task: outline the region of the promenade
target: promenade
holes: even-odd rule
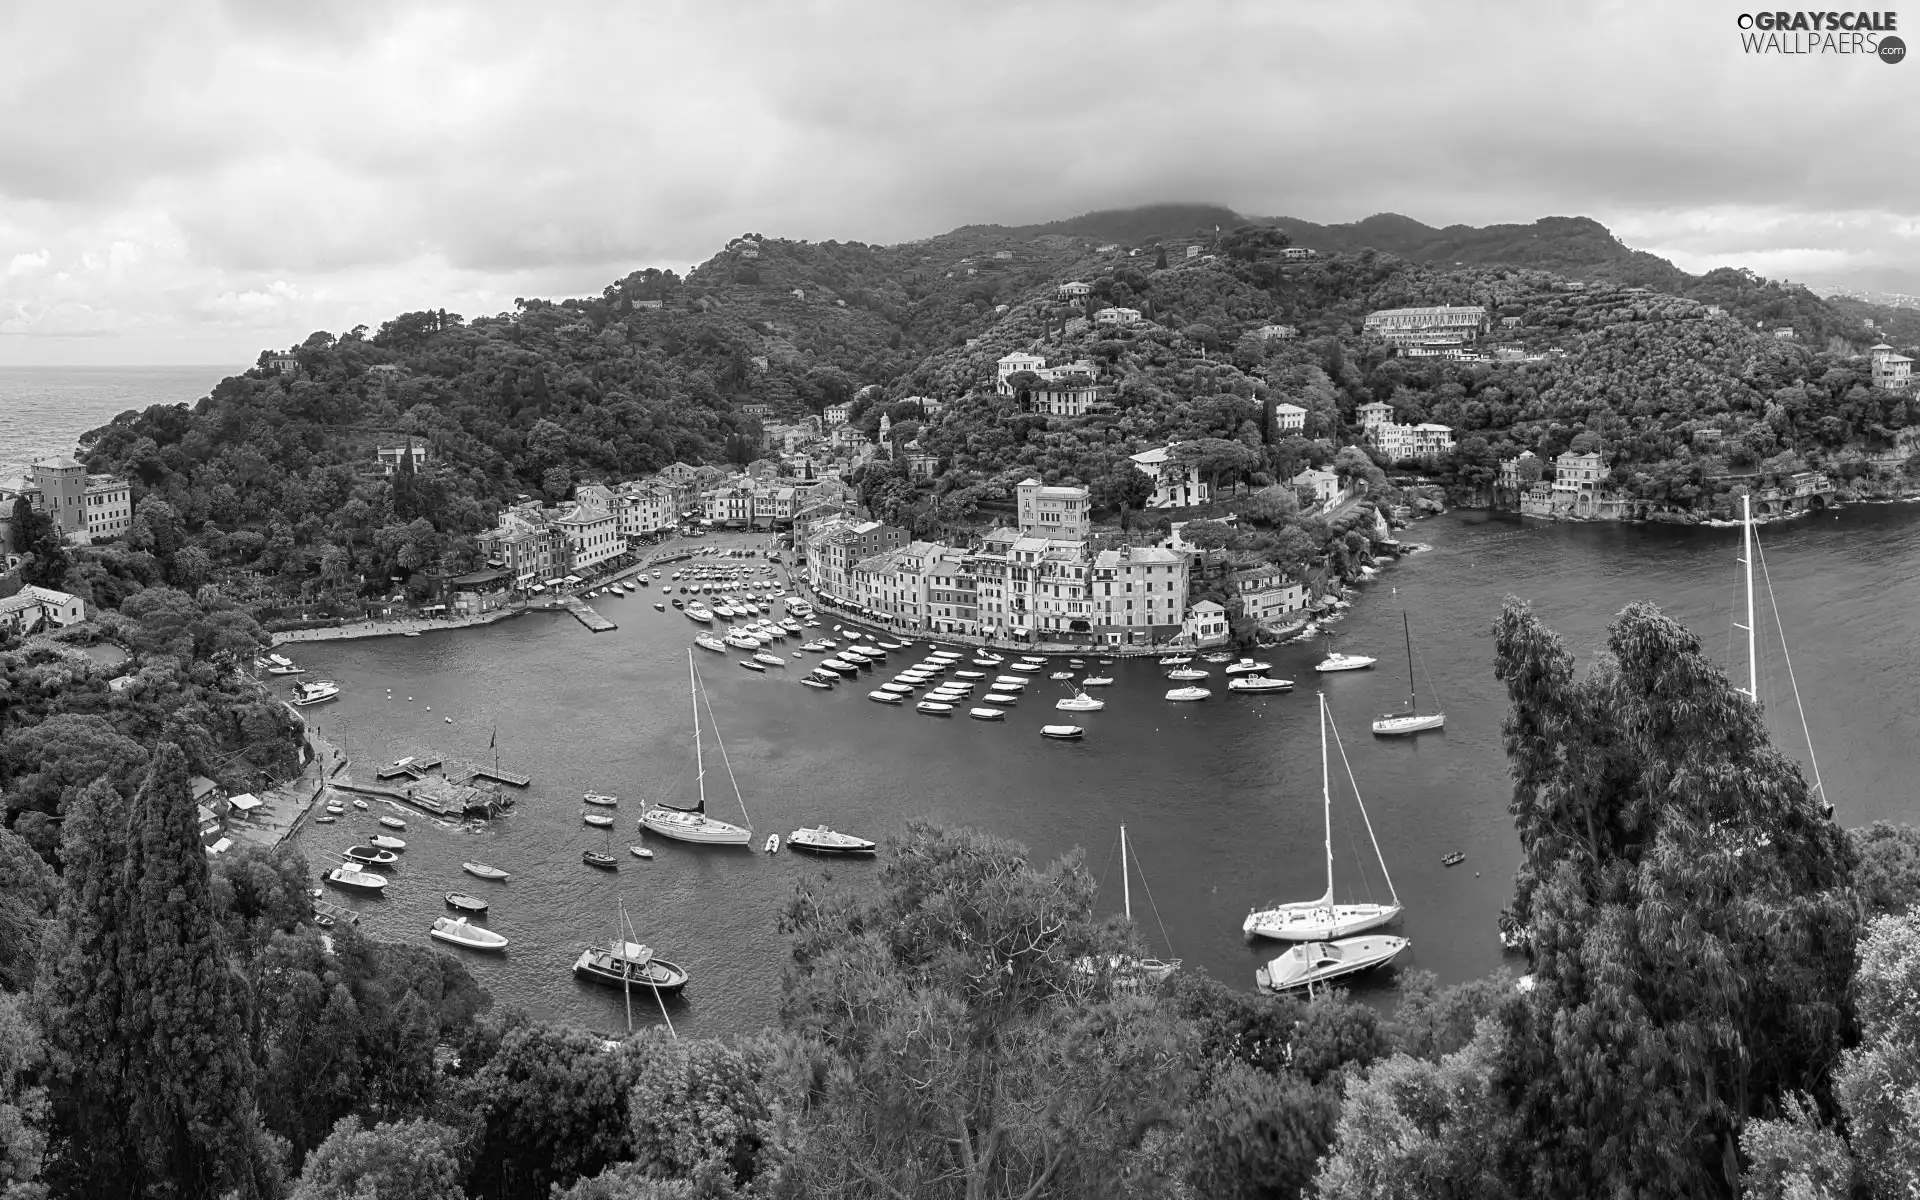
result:
[[[284,841],[300,828],[324,793],[337,768],[344,765],[345,757],[341,750],[309,728],[305,738],[313,750],[312,760],[294,777],[255,794],[264,803],[246,819],[230,821],[225,833],[236,845],[247,844],[270,848]]]

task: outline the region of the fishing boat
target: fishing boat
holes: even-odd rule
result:
[[[585,824],[601,828],[611,828],[615,820],[610,816],[603,814],[583,811],[582,819]]]
[[[448,891],[445,895],[445,902],[448,907],[461,911],[476,914],[483,914],[489,910],[489,903],[485,900],[462,893]]]
[[[401,839],[382,834],[373,834],[367,839],[370,845],[384,850],[401,851],[406,850],[406,842]]]
[[[1260,662],[1248,657],[1244,657],[1232,662],[1224,668],[1224,674],[1228,676],[1247,674],[1265,674],[1272,668],[1268,663]],[[1216,661],[1213,656],[1209,656],[1209,661]]]
[[[499,881],[507,881],[510,877],[510,873],[486,864],[474,862],[463,862],[462,867],[465,872],[480,878]]]
[[[390,866],[398,861],[398,857],[394,852],[370,846],[351,846],[344,852],[344,856],[355,863],[367,866]]]
[[[1118,988],[1124,991],[1134,991],[1163,982],[1179,969],[1182,960],[1175,958],[1170,961],[1154,958],[1141,958],[1130,955],[1110,955],[1104,965]],[[1129,868],[1129,852],[1124,823],[1121,827],[1120,849],[1123,891],[1123,911],[1127,925],[1132,926]],[[1074,969],[1084,975],[1098,975],[1100,967],[1092,957],[1082,957],[1074,962]]]
[[[407,827],[405,821],[399,818],[390,816],[382,816],[378,818],[379,824],[385,827],[398,830],[403,830]]]
[[[1298,945],[1256,970],[1256,985],[1262,992],[1274,994],[1304,989],[1387,964],[1409,945],[1406,938],[1387,935],[1368,935],[1328,941],[1309,942]]]
[[[1453,851],[1442,857],[1443,866],[1450,867],[1458,865],[1464,861],[1466,856],[1464,852],[1460,851]]]
[[[1004,720],[1005,714],[1003,710],[995,708],[974,707],[969,710],[969,715],[971,719],[986,721],[999,721]]]
[[[623,939],[612,941],[606,949],[590,948],[582,951],[573,968],[576,978],[615,988],[646,987],[660,994],[676,993],[683,989],[689,980],[689,972],[677,965],[657,957],[649,947]]]
[[[1089,712],[1102,710],[1106,705],[1105,701],[1092,697],[1083,691],[1078,691],[1073,697],[1056,700],[1056,709],[1062,711]]]
[[[582,861],[587,865],[602,869],[617,870],[618,861],[616,857],[610,853],[588,849],[582,851]]]
[[[1330,779],[1327,737],[1331,721],[1323,692],[1319,697],[1322,773],[1323,819],[1326,859],[1326,891],[1319,899],[1277,905],[1252,911],[1242,924],[1244,935],[1299,942],[1329,942],[1359,934],[1395,920],[1402,910],[1356,783],[1354,795],[1391,897],[1391,903],[1359,902],[1342,905],[1334,901],[1334,871]],[[1342,745],[1339,749],[1350,783],[1353,777]]]
[[[1040,732],[1043,737],[1060,740],[1077,740],[1083,736],[1084,731],[1081,727],[1072,725],[1046,725],[1041,727]]]
[[[1372,732],[1379,736],[1400,736],[1443,727],[1446,715],[1436,707],[1434,712],[1422,714],[1418,710],[1414,678],[1414,662],[1407,614],[1403,609],[1403,632],[1406,638],[1409,675],[1409,694],[1405,709],[1380,715],[1372,723]]]
[[[701,632],[694,638],[694,644],[699,647],[710,651],[723,654],[727,652],[727,646],[721,639],[708,632]]]
[[[437,940],[475,950],[491,952],[504,951],[510,942],[507,938],[483,927],[470,924],[467,917],[436,917],[429,935]]]
[[[826,855],[871,855],[877,852],[877,844],[870,840],[834,831],[822,825],[814,827],[795,830],[788,837],[787,844],[790,849],[799,849]]]
[[[311,706],[335,699],[340,695],[340,687],[335,682],[322,680],[301,682],[294,685],[294,695],[290,703],[297,707]]]
[[[689,650],[690,694],[692,703],[693,729],[698,797],[695,808],[684,809],[657,803],[640,817],[640,827],[673,840],[712,845],[748,845],[752,837],[750,826],[738,826],[709,816],[706,811],[704,784],[704,763],[699,720],[701,693],[692,655]],[[744,818],[747,813],[716,727],[714,734]]]
[[[361,869],[356,865],[349,862],[331,870],[325,876],[327,882],[338,889],[376,894],[383,893],[389,882],[387,878]]]
[[[1185,686],[1169,690],[1165,695],[1165,700],[1177,702],[1193,702],[1205,700],[1211,696],[1211,691],[1207,688],[1195,686]]]
[[[590,805],[605,807],[613,807],[618,805],[618,796],[589,791],[582,794],[583,801]]]

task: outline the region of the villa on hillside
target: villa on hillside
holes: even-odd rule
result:
[[[1211,490],[1200,479],[1197,465],[1179,461],[1175,456],[1176,445],[1171,444],[1129,456],[1131,462],[1154,482],[1154,493],[1146,506],[1154,508],[1186,507],[1208,503]]]

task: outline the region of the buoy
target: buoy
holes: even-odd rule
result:
[[[426,711],[432,711],[432,710],[431,706],[426,706]]]
[[[449,724],[453,723],[451,718],[443,718],[445,722]]]
[[[413,697],[409,696],[408,698],[407,696],[407,702],[413,702]]]

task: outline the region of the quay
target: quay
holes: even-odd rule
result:
[[[571,595],[564,598],[563,602],[566,608],[585,626],[591,631],[596,633],[614,630],[618,626],[612,621],[599,614],[591,607],[577,597]]]
[[[385,780],[403,777],[418,779],[423,778],[427,772],[441,765],[442,759],[436,755],[403,758],[376,771],[377,779]]]

